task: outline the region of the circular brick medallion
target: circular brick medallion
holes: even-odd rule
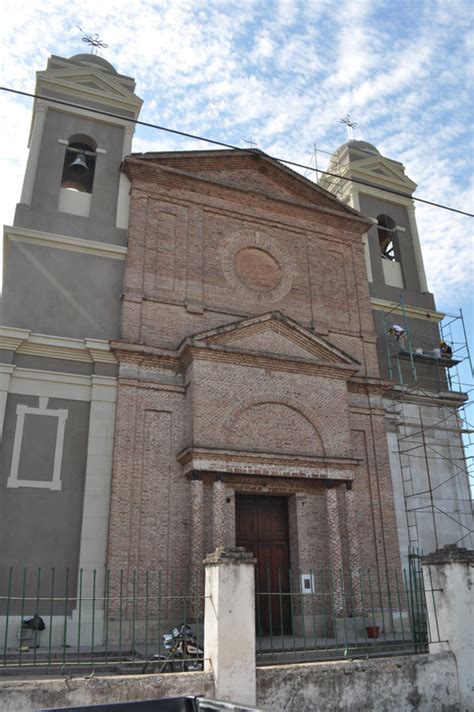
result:
[[[293,272],[289,258],[283,249],[278,245],[274,239],[261,233],[252,231],[245,231],[233,235],[224,243],[223,258],[223,269],[228,280],[243,296],[252,301],[262,303],[277,301],[290,291],[292,284],[292,276]]]
[[[236,254],[234,261],[234,266],[236,274],[246,286],[250,288],[267,290],[276,288],[279,284],[281,279],[281,270],[278,263],[269,252],[253,247],[245,247]]]

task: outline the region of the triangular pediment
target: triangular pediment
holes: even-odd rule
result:
[[[90,67],[53,70],[48,70],[37,73],[38,81],[45,80],[49,83],[61,84],[67,86],[69,90],[72,88],[81,89],[110,97],[120,98],[124,100],[129,100],[134,95],[121,85],[119,81],[110,75]]]
[[[274,312],[257,317],[244,320],[196,335],[186,342],[191,345],[201,346],[220,347],[249,354],[253,353],[268,356],[285,357],[298,360],[303,359],[326,364],[350,366],[357,369],[358,362],[323,338],[314,334],[279,312]]]
[[[380,156],[373,156],[351,163],[351,173],[358,176],[371,183],[380,184],[385,182],[391,186],[396,187],[405,192],[413,193],[417,186],[414,182],[407,177],[402,164],[379,155]]]
[[[265,153],[254,149],[244,150],[226,150],[139,154],[138,158],[167,167],[194,177],[225,186],[278,198],[303,206],[318,208],[342,214],[340,216],[363,218],[360,213],[337,198],[331,193]]]

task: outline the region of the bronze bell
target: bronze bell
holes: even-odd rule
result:
[[[88,173],[89,169],[87,165],[86,158],[84,153],[78,153],[74,158],[74,159],[70,164],[70,169],[75,173],[80,176],[84,176]]]

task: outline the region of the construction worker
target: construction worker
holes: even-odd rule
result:
[[[406,333],[404,329],[396,324],[394,324],[388,329],[387,334],[395,337],[395,341],[400,343],[401,348],[405,348],[405,341]]]
[[[446,341],[442,340],[440,342],[440,349],[441,357],[451,359],[452,357],[452,348]]]

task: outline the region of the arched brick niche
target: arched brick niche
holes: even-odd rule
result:
[[[324,448],[321,437],[312,422],[298,409],[283,403],[267,401],[263,402],[253,403],[235,411],[226,424],[229,446],[246,450],[264,450],[268,452],[281,453],[294,453],[315,456],[325,456]]]

